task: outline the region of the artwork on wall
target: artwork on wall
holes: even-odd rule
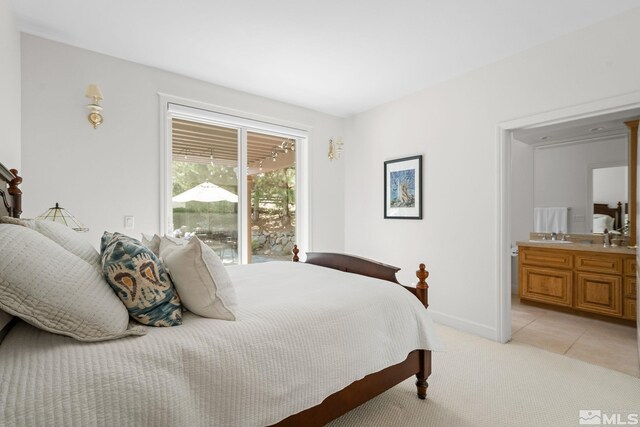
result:
[[[395,219],[422,219],[422,155],[393,160],[384,161],[384,218]]]

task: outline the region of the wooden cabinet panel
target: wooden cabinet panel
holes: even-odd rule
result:
[[[636,286],[637,281],[636,277],[625,277],[624,280],[624,297],[631,298],[637,298],[637,284]]]
[[[576,274],[576,301],[575,305],[578,309],[611,316],[622,317],[622,278],[617,276],[578,272]]]
[[[613,256],[601,254],[575,254],[575,260],[576,268],[577,270],[608,274],[617,274],[621,275],[623,271],[622,256]]]
[[[520,270],[520,298],[557,305],[566,306],[570,307],[572,304],[572,293],[573,285],[572,281],[573,275],[572,271],[566,271],[537,267],[523,266]]]
[[[637,303],[636,299],[625,298],[624,303],[624,318],[632,320],[636,320],[637,318]]]
[[[521,245],[519,253],[519,294],[521,299],[559,306],[569,307],[575,310],[592,312],[602,315],[632,320],[637,318],[637,300],[636,257],[628,253],[615,253],[603,251],[593,251],[558,248],[541,248]]]
[[[629,275],[636,276],[636,261],[635,256],[633,257],[625,257],[624,260],[624,273],[625,275]]]
[[[536,265],[544,267],[548,267],[573,268],[573,257],[570,252],[528,248],[524,251],[520,252],[521,256],[519,262],[530,265]]]

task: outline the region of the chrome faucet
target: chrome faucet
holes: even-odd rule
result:
[[[605,227],[604,234],[604,247],[609,247],[611,243],[610,235],[607,229]]]
[[[557,234],[556,232],[552,232],[551,235],[551,240],[555,240],[553,241],[557,240]]]

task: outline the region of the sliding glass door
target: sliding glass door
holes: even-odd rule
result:
[[[196,236],[214,250],[225,264],[234,264],[239,262],[238,247],[238,161],[239,131],[236,129],[190,120],[174,118],[171,125],[172,147],[172,195],[171,199],[173,223],[170,233],[177,237],[187,237]]]
[[[305,164],[303,156],[306,142],[306,132],[270,124],[172,104],[168,104],[166,162],[164,221],[166,233],[179,237],[197,236],[217,253],[225,264],[260,262],[291,259],[291,251],[295,243],[304,249],[308,243],[308,231],[305,187],[306,175],[299,166],[300,161]]]
[[[249,227],[251,231],[251,243],[250,262],[264,262],[272,260],[291,260],[291,252],[296,241],[296,158],[295,153],[296,139],[249,131],[247,135],[247,171],[249,202],[250,206]]]

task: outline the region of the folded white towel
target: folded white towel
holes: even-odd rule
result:
[[[553,232],[558,233],[562,232],[566,233],[568,230],[568,207],[547,207],[543,208],[537,206],[534,210],[534,232],[541,232],[548,233]]]

